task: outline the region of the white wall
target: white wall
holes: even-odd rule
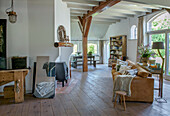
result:
[[[106,23],[105,24],[97,23],[92,21],[92,23],[89,31],[88,38],[90,40],[98,40],[102,39],[107,31],[110,24]],[[77,21],[72,21],[71,24],[71,36],[72,40],[82,40],[82,32],[81,32]]]
[[[72,38],[71,39],[70,32],[70,10],[71,9],[67,8],[67,4],[63,2],[61,1],[63,0],[55,0],[55,7],[56,5],[55,10],[55,42],[59,42],[59,39],[57,37],[57,30],[60,25],[63,25],[65,27],[66,31],[66,35],[69,36],[70,42]],[[59,50],[59,55],[57,59],[55,60],[58,62],[66,62],[67,66],[69,66],[69,61],[71,53],[72,55],[73,49],[72,47],[60,47]]]
[[[61,2],[63,0],[55,0],[56,4],[54,4],[54,0],[16,0],[14,1],[14,5],[15,11],[16,11],[18,16],[18,21],[14,24],[10,24],[8,21],[7,32],[8,49],[7,51],[8,57],[15,56],[28,56],[29,58],[29,67],[30,65],[33,70],[33,64],[36,60],[36,56],[50,56],[50,61],[55,61],[56,59],[59,55],[59,49],[54,47],[55,38],[56,31],[56,27],[61,24],[65,26],[67,33],[67,35],[70,35],[70,14],[69,9],[66,8],[66,5]],[[10,0],[0,0],[0,18],[3,19],[7,19],[8,17],[5,12],[6,8],[10,7]],[[27,90],[31,90],[32,86],[32,70],[31,70],[29,75],[26,79],[26,84]],[[56,8],[57,12],[55,12],[55,5],[56,5]],[[55,14],[56,16],[56,22],[55,19]]]
[[[57,30],[60,25],[63,25],[65,27],[66,31],[66,35],[70,37],[71,40],[70,33],[70,10],[71,9],[67,8],[67,5],[64,1],[63,3],[62,0],[55,0],[55,7],[56,5],[55,10],[55,41],[57,42],[59,41],[57,37]]]
[[[5,10],[11,6],[11,0],[0,0],[0,19],[7,19],[7,49],[8,65],[10,61],[10,58],[13,56],[28,56],[29,58],[29,38],[28,21],[27,4],[27,0],[15,0],[14,3],[14,9],[17,13],[18,17],[17,22],[14,24],[9,23],[8,19],[8,15],[5,12]],[[30,88],[30,79],[29,75],[26,79],[27,83],[27,89]],[[0,91],[4,90],[3,89],[3,87],[0,87]],[[10,68],[10,65],[9,66]]]
[[[11,0],[0,0],[0,19],[7,19],[7,43],[8,41],[7,50],[7,55],[8,57],[17,56],[29,56],[29,44],[28,21],[27,4],[27,0],[16,0],[14,3],[14,9],[17,13],[18,17],[17,22],[14,24],[9,23],[8,19],[8,15],[5,12],[5,10],[11,6]]]
[[[30,57],[34,59],[32,60],[35,61],[36,57],[37,56],[41,56],[45,55],[46,56],[50,56],[50,61],[55,61],[58,55],[58,49],[54,47],[54,0],[33,0],[28,0],[28,4],[29,28],[29,49]]]
[[[130,34],[131,26],[133,25],[137,25],[138,20],[137,17],[132,18],[134,17],[130,18],[129,18],[122,20],[120,21],[122,22],[118,22],[115,24],[110,25],[106,34],[104,38],[102,39],[110,40],[108,39],[112,36],[125,35],[127,35],[127,55],[131,61],[132,60],[134,62],[136,62],[136,58],[137,46],[137,40],[131,40],[131,34],[130,36],[131,32]]]

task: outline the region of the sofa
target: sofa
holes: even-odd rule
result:
[[[133,79],[131,85],[131,95],[130,97],[126,96],[126,101],[130,101],[143,102],[148,102],[152,103],[153,102],[154,92],[154,79],[152,78],[152,74],[144,69],[138,65],[129,60],[127,60],[129,66],[131,66],[131,69],[137,69],[138,71],[136,75]],[[112,77],[114,82],[114,80],[116,75],[122,75],[121,73],[117,72],[115,68],[116,64],[117,63],[113,63],[112,66]]]

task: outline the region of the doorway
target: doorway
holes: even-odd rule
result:
[[[163,42],[164,44],[164,49],[160,50],[161,54],[165,59],[164,71],[164,75],[166,79],[170,80],[170,40],[169,42],[170,36],[170,30],[168,29],[166,30],[162,30],[151,32],[147,35],[149,35],[149,42],[151,47],[152,45],[152,43],[155,42]],[[162,60],[160,56],[158,54],[157,50],[154,50],[155,54],[156,53],[155,57],[156,63],[162,64]]]

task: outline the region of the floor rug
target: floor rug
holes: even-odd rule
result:
[[[64,87],[62,87],[62,82],[57,82],[56,94],[65,93],[70,93],[73,88],[74,88],[78,81],[79,80],[73,79],[69,79],[67,83],[64,83]]]

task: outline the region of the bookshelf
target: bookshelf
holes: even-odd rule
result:
[[[122,35],[118,36],[110,37],[110,56],[108,65],[109,67],[112,66],[112,63],[116,63],[118,58],[119,59],[122,57],[127,56],[127,36],[125,35]]]

